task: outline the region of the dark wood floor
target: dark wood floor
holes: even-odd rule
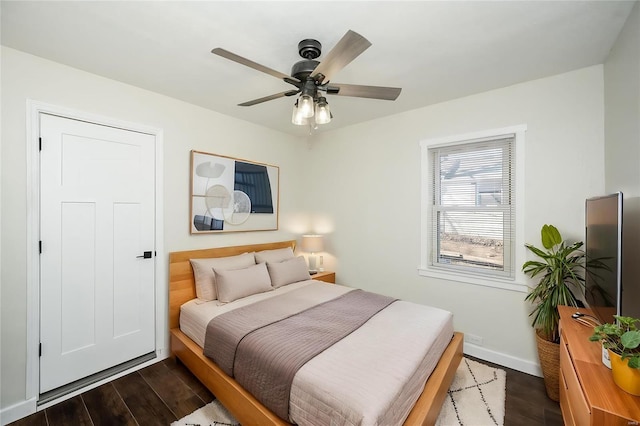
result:
[[[470,357],[469,358],[482,363],[505,370],[507,374],[506,379],[505,426],[536,426],[540,425],[551,426],[562,426],[563,424],[559,403],[555,402],[547,397],[543,379],[498,365],[474,358]]]
[[[110,425],[168,426],[172,422],[190,413],[214,399],[213,395],[182,365],[171,359],[167,359],[55,405],[11,424],[11,426]],[[547,398],[542,379],[513,370],[498,366],[507,370],[505,426],[529,426],[542,425],[551,426],[563,424],[558,403]]]

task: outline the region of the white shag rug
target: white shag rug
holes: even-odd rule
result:
[[[238,422],[218,400],[214,400],[203,407],[184,417],[183,418],[172,423],[171,426],[239,426]]]
[[[458,368],[436,424],[438,426],[488,426],[492,425],[503,426],[505,411],[505,400],[506,372],[469,359],[463,358]],[[214,401],[197,410],[189,415],[171,424],[171,426],[238,426],[239,424],[231,415],[218,401]]]
[[[463,358],[457,370],[453,381],[451,385],[436,424],[438,426],[487,426],[492,425],[503,426],[505,413],[506,381],[506,372],[469,359]]]

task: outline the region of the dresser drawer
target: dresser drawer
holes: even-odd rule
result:
[[[586,426],[590,425],[591,419],[591,415],[590,410],[577,377],[565,340],[562,338],[560,346],[560,369],[561,401],[565,397],[565,406],[570,412],[570,417],[577,426]]]
[[[562,369],[560,369],[560,376],[559,374],[560,384],[559,382],[560,387],[559,391],[560,401],[559,401],[562,414],[565,426],[576,426],[576,422],[570,407],[568,398],[566,381],[564,377],[564,373]]]

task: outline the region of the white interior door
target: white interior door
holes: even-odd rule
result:
[[[44,393],[155,350],[155,241],[155,137],[150,135],[46,114],[40,114],[40,131],[42,146],[40,157],[40,175],[41,211],[40,238],[42,246],[40,261],[40,324],[41,344],[40,371],[40,393]],[[144,252],[149,252],[150,257],[144,258]]]

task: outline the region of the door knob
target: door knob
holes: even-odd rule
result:
[[[138,258],[146,258],[144,259],[152,258],[152,252],[150,251],[146,251],[140,256],[135,256]]]

